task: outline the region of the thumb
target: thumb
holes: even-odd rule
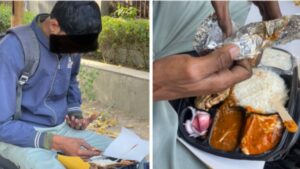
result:
[[[202,67],[205,67],[205,69],[196,69],[193,71],[199,71],[198,73],[204,77],[206,77],[217,72],[221,70],[230,68],[232,66],[234,59],[238,56],[240,51],[238,47],[232,44],[229,44],[217,49],[213,52],[205,56],[197,58],[199,60],[198,61],[194,63],[198,65],[196,66],[200,68]]]
[[[83,141],[81,142],[81,146],[82,146],[88,150],[92,150],[94,148],[92,146],[85,141]]]
[[[92,114],[88,119],[89,122],[91,122],[97,119],[99,115],[95,113],[96,114]]]

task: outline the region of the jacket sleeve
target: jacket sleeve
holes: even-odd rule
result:
[[[68,91],[67,99],[68,103],[68,114],[74,115],[75,116],[79,118],[82,118],[82,111],[80,107],[82,102],[81,97],[81,93],[79,88],[79,84],[77,78],[78,73],[79,75],[80,63],[80,56],[78,55],[74,56],[71,56],[72,58],[73,63],[71,76],[70,83]]]
[[[18,42],[12,41],[12,43],[6,46],[10,45],[16,48],[13,50],[8,50],[4,46],[4,41],[1,41],[0,44],[0,104],[0,142],[3,142],[23,147],[30,147],[45,148],[44,144],[47,133],[38,132],[30,125],[26,123],[19,120],[13,120],[12,118],[16,109],[16,85],[20,71],[20,65],[24,65],[24,61],[20,59],[22,57],[16,55],[21,53],[17,53],[23,51],[19,51],[20,47],[15,47]]]

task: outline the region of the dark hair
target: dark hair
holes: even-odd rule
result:
[[[58,22],[61,28],[66,34],[71,35],[78,35],[96,33],[100,33],[102,29],[101,18],[101,13],[99,7],[97,3],[93,1],[58,1],[53,8],[50,15],[51,18],[55,18]]]

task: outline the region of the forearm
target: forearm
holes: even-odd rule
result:
[[[24,122],[20,121],[9,120],[11,121],[3,122],[0,126],[0,141],[3,142],[15,145],[22,147],[43,148],[44,148],[48,149],[51,145],[51,134],[45,132],[41,132],[37,131],[30,125]]]
[[[80,114],[82,114],[81,108],[80,108],[82,100],[81,99],[81,93],[79,88],[79,84],[77,78],[78,73],[79,75],[80,63],[80,57],[78,56],[73,58],[73,64],[71,78],[69,87],[68,92],[67,98],[68,106],[68,112],[69,114],[73,114],[76,116],[80,116]]]
[[[187,74],[191,73],[188,65],[191,63],[191,58],[193,58],[189,55],[183,54],[176,54],[178,55],[174,55],[170,56],[154,61],[153,66],[153,100],[155,101],[164,100],[168,100],[172,99],[176,97],[171,92],[173,87],[172,83],[177,80],[178,77],[185,77],[189,76]],[[179,73],[181,74],[176,73],[178,69],[183,70]],[[174,78],[173,74],[177,74],[179,76],[175,77]]]
[[[226,37],[230,36],[232,33],[232,24],[229,10],[228,1],[211,1],[213,7],[215,11],[215,13],[218,19],[218,23],[220,26]]]
[[[278,18],[282,16],[279,5],[278,1],[253,1],[254,4],[258,7],[261,14],[263,18],[263,20],[272,20]]]
[[[65,142],[64,139],[64,137],[59,135],[53,135],[52,139],[51,140],[51,149],[57,150],[59,150],[57,151],[62,150],[63,143]]]
[[[219,17],[217,18],[222,18],[228,15],[229,13],[228,1],[211,1],[211,3],[214,9],[216,14]]]

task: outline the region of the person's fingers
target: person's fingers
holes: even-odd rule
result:
[[[80,122],[76,123],[75,128],[75,129],[80,130],[82,129],[82,125]]]
[[[90,150],[98,152],[101,154],[103,152],[95,147],[94,147]]]
[[[194,73],[199,77],[206,77],[219,71],[223,69],[227,69],[231,67],[233,63],[233,60],[239,55],[240,51],[240,49],[236,46],[232,44],[230,44],[224,46],[205,56],[196,58],[194,60],[193,68],[192,68]]]
[[[276,19],[282,16],[280,8],[278,1],[252,1],[258,8],[259,10],[263,20],[265,21],[269,20]]]
[[[93,147],[85,141],[83,140],[81,140],[81,143],[80,143],[82,147],[86,148],[85,149],[93,151],[93,148],[95,147]]]
[[[89,124],[89,120],[88,119],[84,119],[83,118],[82,123],[81,129],[85,129]]]
[[[71,116],[71,127],[74,128],[76,127],[75,117],[73,116]]]
[[[238,61],[236,65],[230,69],[225,69],[210,76],[205,79],[203,79],[203,84],[208,85],[213,89],[217,91],[221,91],[231,87],[235,84],[244,80],[248,79],[252,74],[252,68],[250,62],[247,60],[241,60],[243,61]]]
[[[70,126],[71,122],[70,119],[68,115],[67,116],[66,114],[65,119],[68,125],[69,124]]]
[[[88,123],[90,123],[97,119],[98,117],[98,115],[97,114],[93,114],[87,119],[88,121]]]
[[[80,157],[84,162],[88,162],[91,157],[89,156],[80,156]]]
[[[79,130],[83,129],[84,123],[84,119],[75,119],[74,123],[75,127],[75,129]]]
[[[84,156],[89,157],[100,155],[100,153],[96,151],[89,150],[83,149],[82,149],[78,151],[78,155],[80,156]]]

